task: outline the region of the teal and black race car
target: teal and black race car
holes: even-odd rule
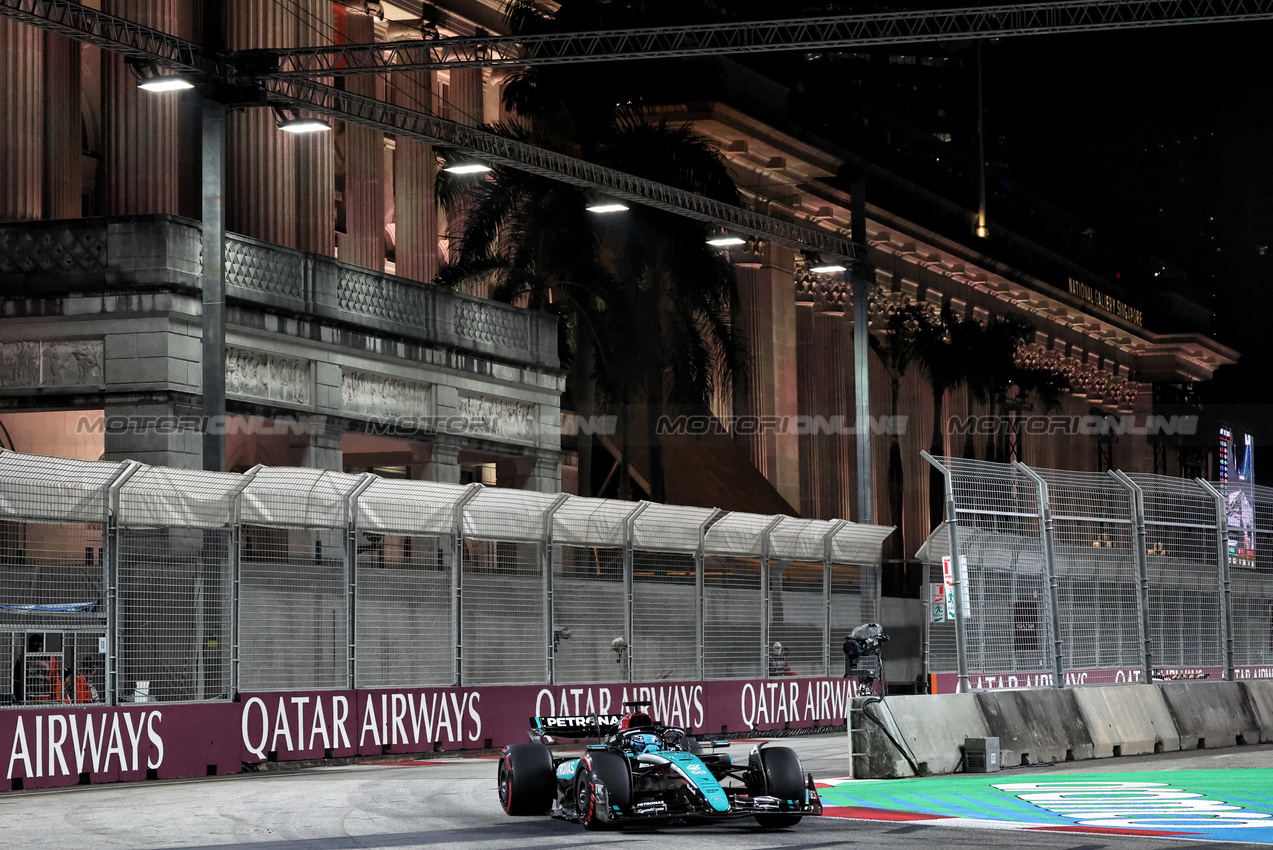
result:
[[[750,751],[745,765],[736,765],[728,754],[715,752],[730,745],[728,741],[711,741],[712,753],[704,753],[701,744],[682,729],[654,722],[643,710],[649,703],[626,703],[625,708],[636,709],[620,716],[532,717],[531,743],[506,746],[502,751],[498,774],[499,799],[509,815],[549,815],[582,823],[587,829],[637,822],[695,821],[753,817],[765,828],[793,826],[805,816],[822,814],[822,806],[812,776],[805,774],[793,749],[761,744]],[[578,739],[595,736],[602,742],[588,745],[581,756],[555,757],[548,747],[560,738]]]

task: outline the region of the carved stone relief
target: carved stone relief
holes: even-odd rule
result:
[[[103,384],[103,340],[91,340],[50,341],[46,342],[29,340],[0,344],[0,388],[19,388],[95,386]]]
[[[468,432],[500,438],[523,441],[534,441],[536,434],[535,405],[481,396],[459,396],[457,410],[458,415],[466,420]]]
[[[431,385],[357,370],[342,369],[342,405],[345,411],[379,418],[388,417],[403,417],[422,418],[428,416],[431,391]]]
[[[265,400],[301,405],[309,405],[311,401],[310,361],[232,347],[226,351],[226,393]]]

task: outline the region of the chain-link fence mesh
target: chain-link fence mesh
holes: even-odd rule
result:
[[[1130,478],[1143,490],[1149,581],[1149,622],[1155,668],[1186,670],[1199,667],[1220,668],[1224,666],[1222,614],[1220,591],[1221,583],[1215,502],[1196,482],[1156,475],[1130,474]]]
[[[455,680],[453,589],[455,511],[464,493],[463,487],[429,482],[377,479],[356,497],[357,525],[355,597],[355,683],[360,687],[408,687],[452,685]]]
[[[304,688],[339,688],[348,686],[348,572],[345,558],[348,533],[347,501],[360,482],[360,478],[320,469],[261,469],[243,491],[239,548],[239,689],[265,691]]]
[[[1138,625],[1139,614],[1132,493],[1112,476],[1068,471],[1039,469],[1035,472],[1046,481],[1052,514],[1055,566],[1058,582],[1059,618],[1064,669],[1076,672],[1075,680],[1090,684],[1113,683],[1119,680],[1118,670],[1138,669],[1141,653]]]
[[[1225,564],[1225,517],[1214,487],[1201,482],[1148,474],[1082,473],[955,459],[938,459],[951,477],[958,523],[958,541],[967,576],[965,635],[968,673],[1024,675],[1027,681],[1050,684],[1051,578],[1055,576],[1061,664],[1069,683],[1096,684],[1143,680],[1147,648],[1155,677],[1171,678],[1224,675],[1232,664],[1238,676],[1273,676],[1273,556],[1273,490],[1255,487],[1255,568]],[[919,552],[928,567],[926,650],[931,673],[957,672],[956,624],[950,611],[949,574],[941,563],[950,556],[949,523],[936,529]],[[1048,536],[1030,471],[1046,485],[1052,525]],[[1226,658],[1225,618],[1233,628],[1233,658]],[[1223,596],[1224,566],[1232,581],[1228,609]],[[1141,593],[1141,561],[1146,570],[1147,592]],[[1149,630],[1142,629],[1142,610]]]
[[[1015,672],[1047,675],[1052,669],[1049,647],[1051,642],[1050,598],[1047,593],[1041,533],[1041,513],[1035,481],[1011,466],[964,459],[943,459],[952,476],[959,527],[959,540],[967,582],[965,619],[969,669],[990,672]]]
[[[823,675],[844,631],[878,618],[879,544],[890,529],[682,507],[378,478],[312,469],[261,468],[243,475],[42,458],[0,451],[0,653],[5,704],[226,700],[238,691],[502,684],[575,683]]]
[[[1264,676],[1273,675],[1273,669],[1267,669],[1273,662],[1273,487],[1254,486],[1255,568],[1232,565],[1230,571],[1232,584],[1230,598],[1234,643],[1234,664],[1249,667],[1265,667]]]
[[[553,619],[554,676],[561,681],[588,683],[612,681],[616,674],[616,653],[611,650],[615,640],[622,638],[625,643],[632,643],[625,621],[626,597],[624,578],[624,549],[616,547],[601,547],[555,546],[553,581]]]
[[[632,678],[637,681],[691,680],[699,677],[699,657],[698,644],[699,610],[697,584],[697,559],[693,553],[635,550],[633,556]]]

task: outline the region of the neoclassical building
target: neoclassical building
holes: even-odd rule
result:
[[[433,189],[438,157],[423,143],[337,122],[334,132],[298,137],[278,132],[274,112],[263,107],[230,113],[226,165],[228,332],[229,466],[304,464],[547,490],[577,488],[575,445],[560,429],[566,377],[560,366],[553,318],[431,285],[457,227],[440,213]],[[194,97],[160,97],[138,90],[133,70],[118,57],[0,18],[0,351],[0,440],[17,450],[198,466],[200,437],[182,424],[200,411],[199,285],[199,115]],[[737,426],[745,419],[778,422],[808,417],[853,422],[852,313],[843,279],[813,275],[804,256],[775,244],[752,244],[733,251],[742,296],[736,318],[752,356],[748,391],[715,410],[728,435],[716,441],[668,437],[668,502],[857,519],[854,435],[846,430]],[[1022,357],[1067,375],[1070,385],[1057,416],[1154,416],[1156,387],[1181,388],[1206,380],[1238,354],[1199,333],[1163,334],[1142,326],[1142,311],[1106,282],[1062,262],[1045,275],[996,257],[994,240],[939,235],[919,213],[897,214],[868,200],[866,234],[881,290],[984,322],[992,316],[1022,315],[1036,330]],[[749,204],[774,216],[848,233],[851,199],[843,178],[852,155],[757,112],[738,94],[664,108],[718,144]],[[229,1],[226,34],[230,49],[418,37],[420,4]],[[886,495],[887,436],[873,439],[875,515],[862,520],[903,525],[908,558],[930,529],[928,471],[918,452],[931,446],[932,391],[918,367],[902,376],[900,438],[906,485],[904,515],[891,518]],[[499,97],[504,72],[485,69],[348,79],[349,88],[471,125],[505,119]],[[1041,435],[1014,424],[1012,456],[1040,466],[1180,472],[1183,460],[1143,434],[1094,435],[1063,427]],[[102,0],[102,9],[197,41],[201,13],[195,0]],[[456,0],[439,4],[435,23],[443,35],[499,31],[503,25],[496,0]],[[956,389],[945,397],[945,411],[967,423],[990,412]],[[890,408],[887,374],[873,356],[871,412],[884,416]],[[961,433],[947,450],[986,453],[986,435]],[[1005,399],[1019,423],[1029,399]],[[640,489],[639,459],[630,472]]]

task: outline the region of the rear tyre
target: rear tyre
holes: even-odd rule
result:
[[[542,743],[508,745],[503,749],[499,763],[498,784],[500,802],[506,813],[513,816],[546,814],[551,809],[556,789],[556,778],[550,751]]]
[[[753,763],[761,793],[784,800],[793,800],[803,804],[807,801],[807,793],[802,769],[798,757],[792,749],[784,747],[762,748],[758,753],[759,764]],[[803,815],[788,813],[755,815],[760,826],[767,829],[782,828],[797,825],[801,820]]]
[[[626,758],[612,752],[596,751],[589,754],[580,766],[576,782],[576,810],[585,829],[592,830],[603,828],[607,823],[600,810],[601,802],[598,798],[598,783],[605,786],[608,804],[626,811],[631,801],[631,784]]]

